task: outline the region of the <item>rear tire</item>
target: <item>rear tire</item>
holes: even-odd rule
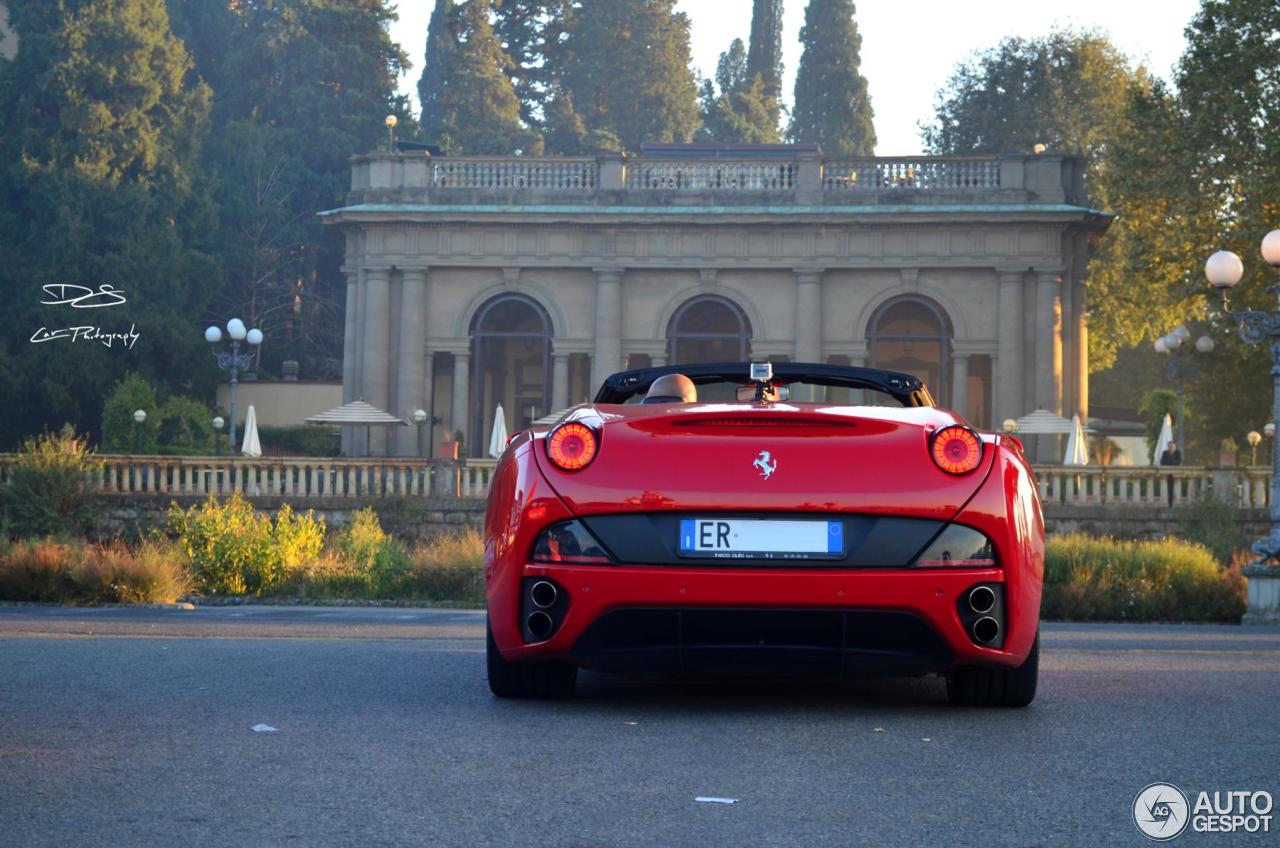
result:
[[[572,697],[576,686],[577,666],[563,662],[534,662],[514,663],[503,658],[494,641],[491,629],[486,621],[486,649],[488,682],[492,693],[500,698],[546,699],[563,699]]]
[[[1031,650],[1023,664],[1015,669],[999,668],[959,668],[947,674],[947,698],[952,704],[964,706],[1021,708],[1028,705],[1035,699],[1038,677],[1039,631],[1036,636]]]

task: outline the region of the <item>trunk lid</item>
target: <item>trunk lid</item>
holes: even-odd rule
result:
[[[930,436],[944,426],[963,422],[945,410],[934,408],[843,407],[826,404],[734,404],[599,405],[579,409],[574,415],[600,429],[599,451],[592,464],[578,472],[563,472],[550,463],[541,442],[533,453],[550,484],[573,512],[584,515],[632,511],[678,510],[683,511],[823,511],[907,515],[947,520],[954,516],[980,485],[991,467],[995,446],[985,438],[982,462],[975,471],[957,477],[937,468],[929,453]]]

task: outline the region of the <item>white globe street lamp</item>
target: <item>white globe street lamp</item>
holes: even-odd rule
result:
[[[1242,341],[1254,345],[1269,341],[1273,364],[1273,421],[1280,420],[1280,230],[1271,230],[1262,240],[1260,248],[1263,259],[1277,275],[1277,282],[1267,288],[1268,292],[1277,295],[1277,307],[1271,312],[1256,310],[1230,310],[1228,300],[1229,291],[1243,278],[1244,268],[1239,256],[1229,251],[1217,251],[1205,263],[1205,274],[1210,285],[1220,292],[1223,312],[1238,321],[1238,334]],[[1269,536],[1253,543],[1252,549],[1259,559],[1251,568],[1267,569],[1266,563],[1280,557],[1280,452],[1273,449],[1269,515],[1272,525]],[[1275,423],[1269,423],[1263,430],[1274,440]]]
[[[252,350],[241,353],[241,343],[246,341],[250,347],[255,349],[264,341],[264,336],[259,328],[248,329],[243,321],[236,316],[226,322],[226,331],[231,340],[228,351],[220,351],[214,348],[213,352],[219,368],[230,372],[230,420],[229,443],[234,446],[236,442],[237,400],[237,388],[239,371],[250,367],[253,361],[254,354]],[[217,345],[222,339],[222,331],[216,326],[210,326],[204,333],[205,340],[212,346]],[[215,419],[215,429],[220,429],[220,417]],[[219,441],[215,433],[215,446],[217,451]]]

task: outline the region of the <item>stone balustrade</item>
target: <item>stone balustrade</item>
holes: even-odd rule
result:
[[[473,459],[460,463],[404,458],[237,458],[101,455],[103,466],[90,482],[95,491],[110,495],[153,494],[180,496],[231,495],[313,498],[415,497],[439,496],[477,498],[486,496],[497,460]],[[1112,506],[1156,509],[1193,503],[1210,494],[1241,509],[1263,510],[1269,506],[1270,467],[1229,468],[1086,466],[1039,465],[1034,468],[1040,496],[1045,506]],[[0,482],[8,482],[15,454],[0,454]]]
[[[1083,159],[1059,155],[874,157],[826,159],[813,152],[798,151],[790,154],[736,153],[713,157],[649,154],[637,156],[610,154],[590,157],[432,156],[419,152],[361,154],[351,158],[352,180],[347,208],[363,204],[472,203],[536,204],[583,203],[616,206],[634,198],[635,205],[653,205],[655,197],[713,195],[718,203],[760,203],[805,205],[841,205],[888,193],[906,203],[1087,204],[1083,189]]]
[[[403,458],[352,459],[348,458],[247,458],[101,455],[102,467],[90,480],[92,490],[107,495],[225,496],[237,492],[247,497],[266,497],[340,499],[379,497],[484,497],[497,460],[471,460],[464,464]],[[8,482],[16,455],[0,453],[0,482]]]

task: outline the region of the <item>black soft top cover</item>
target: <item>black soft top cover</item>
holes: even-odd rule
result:
[[[911,375],[877,369],[814,363],[779,362],[772,364],[773,372],[772,383],[779,384],[802,382],[816,385],[877,390],[893,397],[907,407],[929,407],[934,405],[932,398],[921,380]],[[618,372],[607,378],[594,399],[595,403],[619,404],[634,396],[645,393],[653,382],[661,376],[677,373],[686,375],[697,385],[722,382],[750,385],[750,362],[745,362],[670,365]]]

